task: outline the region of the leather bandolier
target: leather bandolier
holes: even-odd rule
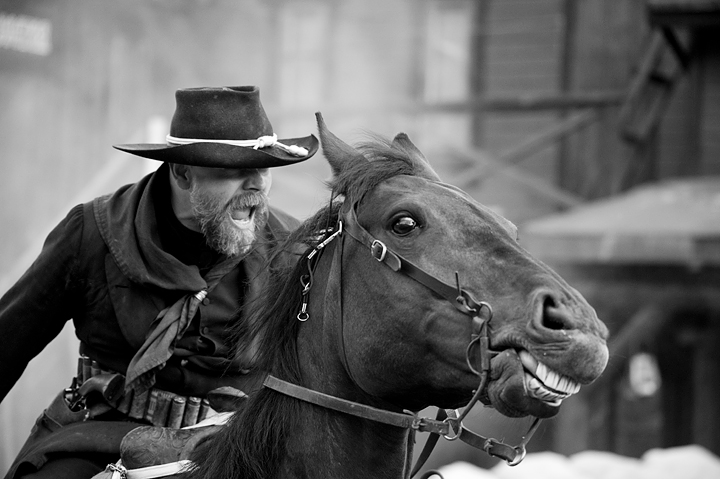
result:
[[[83,419],[93,418],[113,410],[132,420],[148,423],[158,427],[179,428],[192,426],[219,412],[236,409],[248,397],[243,392],[231,387],[221,387],[210,392],[206,398],[180,395],[154,387],[140,394],[124,393],[125,378],[122,374],[101,369],[97,362],[86,356],[81,356],[78,361],[78,370],[71,386],[64,391],[64,399],[72,412],[86,411]],[[211,405],[211,400],[218,410],[217,412]]]
[[[78,358],[78,374],[73,380],[73,385],[65,391],[65,398],[72,411],[87,407],[93,417],[108,411],[112,408],[120,413],[138,421],[145,421],[155,426],[176,428],[192,426],[208,417],[215,414],[207,398],[180,395],[154,387],[141,394],[134,394],[132,390],[126,394],[123,389],[126,380],[122,374],[100,369],[97,362],[86,356]]]

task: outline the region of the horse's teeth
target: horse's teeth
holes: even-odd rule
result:
[[[542,383],[536,378],[528,373],[525,373],[525,383],[528,394],[530,396],[543,401],[553,406],[559,406],[563,399],[567,398],[570,394],[561,394],[551,391],[544,387]]]
[[[521,350],[519,353],[520,360],[527,371],[525,374],[525,385],[529,396],[536,398],[545,402],[552,406],[559,406],[562,400],[579,391],[580,385],[568,377],[554,371],[547,366],[530,355],[527,351]]]
[[[544,363],[538,361],[537,367],[535,371],[535,374],[542,383],[547,386],[560,392],[568,394],[576,394],[580,389],[580,385],[571,379],[556,372],[547,367]]]

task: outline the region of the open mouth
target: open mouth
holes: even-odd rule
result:
[[[520,350],[518,353],[520,360],[525,370],[524,383],[528,396],[535,398],[544,402],[551,406],[560,406],[562,400],[576,393],[580,390],[580,384],[570,378],[550,369],[549,367],[536,359],[526,350]]]
[[[247,228],[252,224],[254,216],[255,211],[255,207],[250,207],[248,208],[243,208],[235,209],[230,212],[230,216],[234,223],[238,226],[242,228]]]

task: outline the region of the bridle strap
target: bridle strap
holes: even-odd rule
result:
[[[383,243],[375,238],[359,224],[353,203],[341,216],[345,221],[339,220],[334,232],[314,248],[308,256],[308,275],[303,281],[303,306],[298,318],[302,322],[309,318],[306,309],[312,282],[312,276],[320,252],[335,238],[345,233],[369,249],[373,257],[396,272],[400,272],[428,288],[451,303],[454,307],[472,319],[472,339],[467,349],[466,358],[469,368],[481,378],[480,383],[471,400],[459,414],[454,410],[439,409],[437,419],[423,418],[407,410],[400,413],[381,409],[329,395],[294,384],[269,375],[262,385],[283,394],[322,407],[376,422],[418,431],[431,433],[409,477],[413,477],[425,463],[441,435],[449,441],[458,439],[493,456],[501,458],[511,465],[519,464],[526,455],[525,447],[541,421],[537,417],[518,446],[511,446],[491,438],[487,438],[464,428],[462,421],[483,394],[488,382],[491,356],[496,353],[489,350],[488,323],[492,317],[492,309],[488,303],[475,300],[470,293],[461,288],[457,272],[455,288],[438,279],[391,250]],[[470,363],[471,349],[477,345],[480,350],[480,371]]]
[[[397,427],[442,435],[450,434],[450,426],[448,422],[421,417],[409,411],[399,413],[377,408],[360,403],[340,398],[307,388],[282,380],[269,374],[262,385],[283,394],[321,407],[365,419]]]
[[[535,416],[531,425],[526,433],[517,445],[513,446],[499,441],[493,438],[488,438],[463,427],[460,424],[460,431],[458,437],[461,441],[473,447],[483,450],[490,455],[495,457],[502,458],[511,466],[519,464],[526,457],[526,447],[531,438],[539,426],[541,419]],[[454,409],[449,411],[453,413]]]
[[[459,280],[456,275],[456,283],[455,287],[436,278],[400,255],[389,249],[386,245],[369,234],[358,222],[354,206],[350,206],[345,213],[344,231],[355,240],[369,248],[372,256],[380,262],[385,264],[396,272],[400,272],[420,283],[447,300],[463,313],[468,314],[479,314],[484,306],[490,308],[486,303],[476,301],[470,293],[460,287]]]
[[[333,396],[279,379],[269,374],[263,382],[263,386],[290,397],[327,409],[384,424],[417,431],[431,433],[409,476],[414,477],[429,457],[441,435],[449,440],[458,439],[473,447],[484,451],[492,456],[504,459],[511,465],[519,464],[526,455],[526,445],[539,425],[540,419],[536,417],[528,432],[517,446],[512,446],[470,431],[460,423],[456,424],[452,420],[458,417],[456,411],[439,408],[435,419],[420,416],[409,411],[399,413],[378,408]],[[455,429],[455,436],[450,436],[451,428]]]
[[[480,383],[471,400],[458,415],[453,409],[449,415],[439,410],[437,419],[451,424],[454,431],[454,435],[446,434],[442,435],[448,440],[459,439],[466,443],[484,451],[493,456],[502,458],[510,465],[517,465],[524,459],[526,452],[526,445],[539,425],[540,419],[536,418],[526,434],[517,446],[511,446],[491,438],[487,438],[466,429],[461,422],[479,400],[488,384],[491,356],[495,354],[489,349],[488,323],[492,317],[492,309],[489,304],[483,301],[477,302],[469,292],[461,288],[459,279],[456,272],[456,288],[440,280],[388,248],[385,244],[375,238],[358,223],[355,204],[345,210],[344,232],[357,241],[369,248],[372,256],[395,271],[400,272],[422,284],[447,300],[460,311],[472,318],[473,337],[467,349],[467,360],[469,368],[480,377]],[[434,448],[439,437],[430,436],[410,475],[411,478],[418,472]],[[476,370],[470,361],[471,348],[476,345],[480,348],[480,371]],[[482,315],[485,308],[487,315]]]

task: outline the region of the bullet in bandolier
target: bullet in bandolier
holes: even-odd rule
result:
[[[144,419],[152,424],[152,421],[158,401],[158,389],[151,389],[148,399],[147,407],[145,413]]]
[[[198,422],[198,418],[200,407],[201,402],[200,398],[192,396],[188,398],[185,408],[185,412],[183,418],[182,425],[180,426],[185,427],[194,425]]]
[[[130,392],[125,393],[121,400],[117,406],[117,410],[122,413],[128,415],[130,411],[134,394],[133,390],[128,391]]]
[[[82,366],[83,372],[83,377],[81,385],[83,383],[92,377],[92,373],[91,368],[92,360],[87,356],[83,355],[82,358],[83,368]]]
[[[80,385],[84,382],[83,365],[83,358],[79,356],[78,360],[76,380],[78,385]]]
[[[97,376],[98,375],[102,372],[98,362],[92,359],[91,364],[91,377]]]
[[[183,416],[185,411],[186,403],[185,398],[179,396],[175,396],[172,401],[172,403],[169,414],[167,422],[167,427],[174,428],[180,428],[182,425]]]
[[[200,410],[198,416],[197,422],[200,422],[207,418],[212,410],[210,406],[209,401],[206,399],[202,399],[200,406]]]
[[[176,395],[170,392],[161,390],[157,390],[157,400],[151,421],[153,425],[163,427],[167,425],[170,410],[174,399]]]
[[[149,391],[146,391],[140,394],[134,394],[133,397],[129,415],[131,418],[140,420],[144,418],[144,417],[149,396]]]

